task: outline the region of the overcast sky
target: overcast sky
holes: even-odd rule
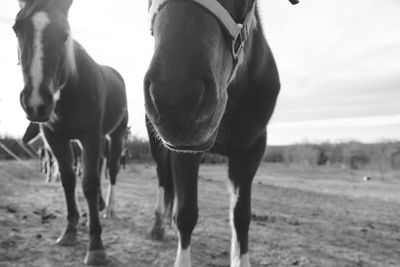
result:
[[[357,140],[368,142],[384,139],[400,139],[400,0],[303,0],[298,6],[291,6],[287,0],[263,0],[259,2],[265,34],[275,56],[280,73],[282,88],[277,107],[269,128],[269,144],[285,144],[303,141],[326,141]],[[142,137],[146,136],[144,121],[144,109],[142,87],[143,76],[148,66],[153,51],[153,40],[149,33],[147,17],[147,1],[116,0],[108,1],[85,0],[75,1],[69,14],[73,37],[81,43],[97,62],[112,66],[121,72],[127,82],[129,107],[133,132]],[[17,0],[9,0],[1,4],[0,12],[0,133],[18,136],[22,135],[28,122],[19,103],[19,94],[22,88],[22,77],[17,61],[16,37],[11,29],[18,6]]]

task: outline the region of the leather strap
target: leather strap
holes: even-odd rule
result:
[[[225,30],[232,38],[231,50],[234,61],[234,65],[229,79],[228,84],[232,81],[236,74],[238,68],[243,61],[244,57],[244,46],[250,34],[255,17],[256,0],[254,0],[252,7],[242,23],[237,23],[223,6],[216,0],[152,0],[152,4],[149,10],[150,26],[152,36],[153,33],[154,22],[158,12],[169,3],[178,2],[191,2],[201,7],[207,11],[217,19]],[[288,0],[293,4],[297,4],[299,0]]]
[[[158,12],[165,6],[169,3],[174,2],[181,2],[185,1],[194,3],[210,12],[220,23],[221,25],[231,37],[235,40],[237,39],[242,30],[242,25],[246,27],[249,31],[255,17],[255,12],[254,14],[255,6],[255,1],[251,10],[247,15],[243,23],[241,24],[236,23],[228,12],[218,1],[214,0],[153,0],[152,5],[149,11],[151,32],[153,33],[153,27],[155,18]]]
[[[169,3],[176,2],[182,2],[184,1],[191,2],[205,9],[219,21],[221,25],[232,38],[231,50],[234,61],[234,66],[228,81],[226,82],[229,84],[235,76],[238,68],[243,61],[244,57],[244,47],[250,33],[253,23],[255,20],[255,13],[256,1],[254,1],[251,9],[246,16],[242,23],[236,23],[226,9],[216,0],[153,0],[152,4],[149,11],[151,33],[153,34],[154,21],[159,11]]]

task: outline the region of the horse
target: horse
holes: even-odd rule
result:
[[[216,1],[198,0],[149,0],[149,19],[151,32],[154,37],[154,53],[144,79],[144,93],[146,113],[146,121],[152,155],[155,161],[159,184],[154,226],[151,231],[151,236],[156,239],[162,238],[164,232],[163,213],[171,209],[178,234],[178,246],[175,261],[175,267],[191,266],[191,235],[198,218],[197,190],[199,165],[203,153],[207,151],[228,157],[228,167],[230,202],[229,214],[231,230],[230,266],[237,267],[250,266],[248,235],[251,216],[251,194],[252,182],[266,148],[267,125],[273,113],[280,89],[280,82],[275,60],[264,36],[255,0],[220,0]],[[298,1],[291,0],[293,5]]]
[[[100,173],[102,173],[104,167],[104,175],[107,180],[108,178],[109,167],[108,164],[110,155],[110,151],[111,141],[109,136],[105,136],[102,140],[103,144],[103,149],[101,153],[100,166]],[[128,148],[126,147],[126,143],[128,140],[131,134],[131,128],[129,125],[126,130],[124,137],[124,146],[121,153],[120,162],[120,167],[122,167],[124,171],[125,170],[126,164],[126,158],[130,156],[130,152]]]
[[[42,140],[44,146],[40,146],[37,150],[37,156],[40,162],[40,170],[46,177],[46,182],[50,182],[52,174],[52,169],[54,169],[54,172],[58,172],[57,162],[44,136],[40,131],[40,124],[30,122],[24,134],[22,139],[23,143],[28,145],[35,141],[38,137]],[[70,140],[70,146],[72,154],[72,164],[76,177],[82,177],[82,146],[79,140]]]
[[[108,179],[108,174],[109,168],[108,164],[109,162],[111,142],[110,138],[108,136],[104,136],[102,139],[102,150],[100,156],[100,165],[99,169],[100,175],[101,177],[104,170],[104,175],[105,179]]]
[[[120,161],[120,165],[125,172],[127,161],[131,156],[131,153],[128,147],[125,147],[122,152]]]
[[[47,174],[47,164],[45,162],[46,154],[46,150],[44,146],[38,148],[36,153],[40,163],[40,172],[45,174],[46,172]]]
[[[39,128],[39,124],[30,123],[27,128],[24,134],[22,139],[23,143],[28,145],[39,137],[42,140],[43,144],[42,146],[38,147],[36,153],[39,160],[39,164],[40,172],[44,174],[45,178],[45,182],[51,182],[52,178],[57,181],[59,180],[59,170],[57,162],[53,154],[44,137],[40,132]]]
[[[20,102],[28,120],[38,123],[46,139],[58,162],[67,206],[67,226],[55,243],[61,246],[74,246],[77,242],[77,225],[79,217],[75,196],[76,177],[72,167],[72,154],[69,141],[75,138],[81,142],[83,149],[83,169],[82,186],[84,195],[87,201],[89,213],[89,242],[84,261],[88,265],[104,264],[107,259],[101,236],[102,230],[99,218],[98,206],[100,191],[99,168],[103,136],[109,135],[111,139],[110,168],[110,185],[107,200],[107,209],[109,214],[113,213],[115,183],[128,120],[127,102],[125,84],[121,75],[111,67],[99,65],[71,35],[68,16],[73,0],[19,0],[21,10],[17,14],[13,28],[18,40],[18,53],[24,81],[24,87],[20,95]]]
[[[44,174],[46,183],[51,183],[53,177],[56,182],[60,181],[59,180],[59,172],[58,165],[55,159],[53,154],[49,148],[45,146],[43,146],[38,148],[37,153],[38,159],[39,157],[40,171],[43,175]]]
[[[39,148],[38,153],[40,161],[41,169],[42,172],[45,176],[45,183],[50,183],[53,179],[55,182],[59,182],[60,176],[58,164],[50,148],[46,146],[42,146],[44,147]]]
[[[82,156],[83,149],[82,145],[79,140],[70,140],[70,147],[72,154],[72,164],[75,175],[78,178],[82,178],[83,173],[83,169]]]
[[[131,158],[131,152],[128,146],[127,147],[126,145],[121,154],[120,165],[124,171],[126,168],[127,160]],[[128,142],[130,139],[132,134],[131,131],[131,126],[129,126],[126,133],[125,138],[125,142]]]
[[[45,182],[51,182],[52,178],[58,182],[60,178],[58,163],[45,138],[40,131],[40,125],[35,123],[31,122],[28,126],[24,134],[22,139],[25,144],[30,144],[39,138],[43,141],[43,145],[37,149],[37,155],[39,159],[40,165],[40,170],[45,176]],[[71,150],[72,160],[72,167],[76,177],[81,179],[83,174],[83,169],[82,154],[83,150],[82,145],[79,140],[74,139],[69,141],[69,145]],[[99,211],[103,211],[106,206],[100,190],[99,196],[99,200],[98,207]],[[114,211],[109,209],[109,211],[105,213],[104,217],[112,217]],[[109,157],[109,151],[107,155]],[[101,166],[100,169],[101,172]]]

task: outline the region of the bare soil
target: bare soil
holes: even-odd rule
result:
[[[374,178],[367,182],[362,180],[363,172],[352,173],[334,168],[305,168],[281,165],[265,164],[260,167],[253,186],[253,212],[250,233],[250,253],[252,266],[269,266],[273,267],[290,266],[318,267],[341,266],[400,266],[400,179],[395,177],[382,179]],[[20,163],[12,162],[0,162],[0,266],[82,266],[88,238],[84,217],[79,227],[79,244],[71,248],[55,246],[55,241],[65,226],[65,207],[64,194],[60,183],[44,183],[44,179],[38,170],[38,163],[33,161]],[[154,165],[142,163],[132,163],[120,174],[117,185],[117,217],[113,219],[102,219],[104,244],[106,248],[110,266],[172,266],[176,251],[177,240],[173,228],[168,228],[164,242],[150,240],[147,235],[153,223],[153,214],[157,185]],[[192,254],[193,266],[229,266],[230,236],[228,218],[228,193],[226,189],[227,174],[226,165],[206,165],[201,167],[199,183],[199,199],[200,217],[192,239]],[[78,185],[80,207],[82,212],[87,208]],[[109,182],[103,180],[102,184],[104,193]]]

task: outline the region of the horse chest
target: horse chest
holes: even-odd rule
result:
[[[71,138],[77,138],[81,137],[82,133],[88,132],[93,127],[97,114],[96,110],[83,110],[81,109],[79,101],[75,101],[76,105],[71,105],[70,102],[64,103],[61,98],[60,101],[57,105],[54,111],[52,118],[47,124],[53,131],[58,132],[62,132],[67,136]]]
[[[228,113],[224,116],[218,129],[218,134],[217,141],[211,152],[214,152],[220,154],[229,154],[229,151],[242,151],[246,150],[252,146],[259,138],[265,135],[266,125],[258,118],[252,115],[252,112],[245,112],[241,113]]]

